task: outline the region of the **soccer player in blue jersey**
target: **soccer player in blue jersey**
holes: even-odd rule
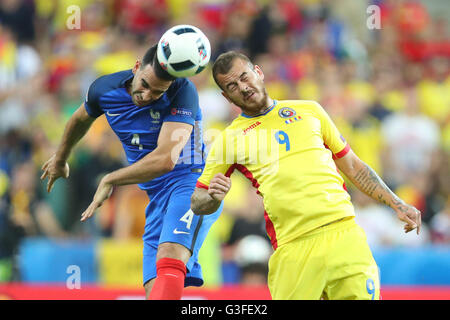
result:
[[[61,177],[68,178],[69,174],[68,158],[72,149],[86,133],[95,119],[103,114],[122,143],[129,165],[105,175],[100,182],[92,201],[81,217],[81,222],[92,217],[94,213],[110,195],[114,186],[136,184],[149,195],[150,202],[146,209],[146,221],[143,239],[144,243],[143,260],[143,281],[147,299],[180,299],[184,286],[199,286],[203,284],[201,267],[198,262],[198,252],[209,229],[220,213],[221,208],[212,216],[197,216],[190,209],[190,199],[204,167],[205,149],[202,137],[201,116],[197,91],[193,83],[185,78],[173,78],[161,68],[157,60],[156,51],[157,46],[153,45],[145,54],[142,60],[137,60],[133,69],[102,76],[95,80],[90,86],[85,100],[68,121],[61,141],[56,152],[42,167],[43,172],[41,179],[48,178],[47,191],[50,192],[55,181]]]

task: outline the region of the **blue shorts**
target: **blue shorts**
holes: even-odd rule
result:
[[[169,242],[181,244],[191,251],[192,255],[186,265],[187,272],[184,286],[201,286],[203,283],[203,279],[201,267],[198,261],[198,254],[201,246],[211,226],[218,218],[222,210],[222,204],[214,214],[201,216],[195,215],[190,208],[191,202],[191,196],[195,188],[196,182],[201,173],[193,173],[189,172],[181,175],[174,175],[167,179],[159,183],[150,190],[147,190],[150,200],[150,202],[146,209],[146,218],[145,231],[143,237],[144,244],[143,257],[143,284],[156,277],[156,257],[158,245],[162,243]]]

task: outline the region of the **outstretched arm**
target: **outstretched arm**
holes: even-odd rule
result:
[[[176,164],[180,154],[190,137],[193,128],[190,124],[178,122],[164,122],[158,137],[157,146],[152,152],[133,164],[110,173],[105,176],[105,181],[113,185],[125,185],[143,183],[154,179],[172,170]]]
[[[48,177],[47,190],[49,192],[51,191],[54,183],[60,177],[68,178],[69,174],[69,167],[67,163],[67,160],[73,148],[81,139],[86,133],[95,119],[89,116],[85,108],[83,103],[75,112],[71,117],[65,127],[64,133],[56,152],[48,161],[46,161],[42,167],[43,173],[40,180],[42,180]]]
[[[99,208],[103,203],[111,195],[114,186],[143,183],[154,179],[172,170],[177,162],[181,151],[190,137],[193,128],[190,124],[178,122],[165,122],[162,127],[158,139],[157,148],[138,161],[131,165],[109,173],[102,178],[92,201],[88,208],[83,212],[81,221],[84,221],[92,216],[97,208]]]
[[[343,172],[354,185],[360,190],[372,198],[392,208],[396,213],[399,219],[407,224],[403,227],[406,233],[416,229],[418,235],[420,231],[421,221],[421,212],[412,206],[407,204],[393,192],[389,188],[377,174],[374,170],[356,156],[354,152],[350,150],[344,157],[334,160],[339,170]]]

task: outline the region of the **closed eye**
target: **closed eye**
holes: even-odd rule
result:
[[[151,88],[150,87],[148,83],[143,79],[140,81],[142,82],[142,86],[147,89]]]
[[[248,80],[248,74],[247,72],[243,72],[240,76],[240,80],[245,82],[246,81]]]
[[[153,90],[151,89],[149,84],[143,79],[141,79],[142,85],[145,89],[150,89],[152,94],[155,96],[161,96],[164,92],[165,91],[157,90]]]

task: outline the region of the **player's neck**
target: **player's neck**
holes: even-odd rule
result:
[[[267,97],[266,102],[258,111],[254,111],[254,112],[246,110],[247,111],[243,111],[244,114],[248,116],[253,117],[259,116],[264,114],[273,107],[275,101],[268,96]]]
[[[275,102],[274,101],[273,99],[268,96],[267,98],[267,102],[265,108],[264,106],[264,110],[261,110],[261,112],[262,114],[266,112],[273,107]]]

